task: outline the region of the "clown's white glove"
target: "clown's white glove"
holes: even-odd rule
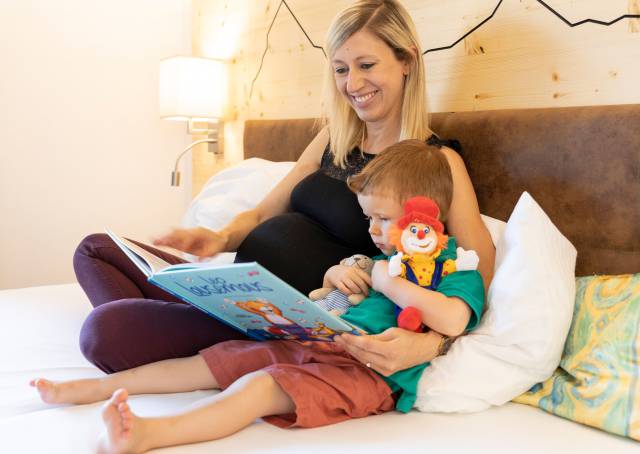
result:
[[[388,265],[388,272],[391,277],[396,277],[402,274],[402,254],[403,253],[399,252],[390,258]]]
[[[457,258],[455,262],[456,267],[456,271],[461,271],[476,270],[478,266],[479,258],[476,252],[472,250],[464,250],[461,246],[456,249]]]

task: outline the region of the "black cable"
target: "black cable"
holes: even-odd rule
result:
[[[561,15],[555,10],[542,0],[535,0],[541,4],[547,9],[559,18],[566,24],[571,27],[578,26],[588,22],[605,26],[609,26],[623,19],[628,18],[640,18],[640,14],[628,14],[622,15],[615,19],[609,22],[606,22],[594,19],[585,19],[581,21],[573,23],[569,22],[565,17]]]
[[[282,1],[291,14],[298,25],[303,32],[307,39],[313,47],[321,50],[326,58],[326,55],[325,51],[322,46],[319,46],[313,43],[313,42],[305,30],[302,26],[293,12],[285,0],[282,0]]]
[[[449,49],[453,48],[456,45],[463,40],[472,33],[478,29],[492,18],[493,18],[495,14],[501,5],[504,0],[500,0],[496,6],[490,16],[489,16],[453,43],[451,45],[442,47],[428,49],[423,52],[422,55],[426,55],[427,53]]]
[[[262,56],[259,68],[251,84],[249,99],[251,99],[255,83],[260,74],[269,45],[269,35],[273,25],[283,3],[284,4],[313,48],[320,49],[326,58],[326,53],[323,47],[315,44],[311,39],[302,25],[285,0],[281,0],[271,23],[267,31],[266,40],[266,46]],[[640,19],[640,14],[624,14],[611,21],[607,22],[594,19],[586,19],[573,23],[569,21],[563,16],[550,6],[544,0],[535,0],[539,3],[569,26],[574,27],[588,23],[592,23],[605,26],[609,26],[614,24],[623,19]],[[461,41],[474,32],[491,19],[492,19],[504,0],[500,0],[490,15],[449,46],[438,47],[425,50],[422,55],[432,52],[451,49]]]
[[[266,44],[257,73],[256,74],[252,81],[249,96],[249,100],[251,99],[255,82],[260,74],[269,45],[269,34],[284,0],[282,0],[278,6],[276,11],[267,31],[266,40]]]
[[[261,59],[260,65],[256,74],[256,75],[252,81],[250,90],[249,99],[251,99],[254,87],[255,82],[259,75],[263,65],[264,59],[268,50],[269,44],[268,40],[270,32],[272,28],[279,11],[282,5],[284,4],[312,46],[313,47],[321,50],[326,58],[326,54],[323,47],[316,45],[311,39],[304,28],[299,21],[285,0],[281,0],[276,11],[268,29],[266,39],[266,46]]]

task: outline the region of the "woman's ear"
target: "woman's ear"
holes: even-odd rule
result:
[[[404,76],[408,76],[418,57],[419,58],[417,49],[413,46],[408,49],[407,56],[403,62],[403,72]]]

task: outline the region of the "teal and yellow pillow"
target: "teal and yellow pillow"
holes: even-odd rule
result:
[[[631,275],[581,277],[576,280],[576,303],[571,327],[565,346],[560,366],[549,379],[536,385],[532,389],[518,397],[513,401],[539,407],[553,414],[620,435],[640,441],[640,273]]]

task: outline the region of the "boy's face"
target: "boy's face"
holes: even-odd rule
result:
[[[402,204],[394,198],[373,194],[357,194],[358,201],[365,215],[369,221],[369,232],[372,239],[376,246],[386,255],[391,255],[395,252],[395,248],[389,241],[389,231],[391,226],[404,214]]]

